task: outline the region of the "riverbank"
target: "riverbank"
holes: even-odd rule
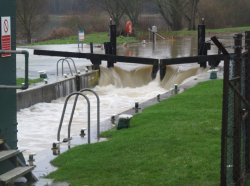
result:
[[[113,130],[104,133],[103,136],[108,137],[109,141],[88,145],[79,146],[63,154],[52,163],[60,168],[49,176],[57,181],[68,181],[72,186],[85,185],[219,185],[220,151],[221,104],[222,86],[222,80],[213,80],[198,85],[180,94],[151,107],[133,117],[131,121],[131,128],[117,131]]]
[[[88,44],[91,42],[95,44],[101,44],[105,42],[109,41],[109,37],[108,33],[104,32],[98,32],[100,33],[96,33],[86,34],[85,37],[84,43]],[[117,39],[117,43],[120,44],[128,43],[139,42],[144,39],[148,39],[148,32],[146,31],[138,31],[137,36],[135,37],[130,37],[118,36]],[[179,31],[159,31],[160,34],[166,38],[182,37],[189,36],[193,36],[198,33],[197,32],[196,30],[183,30]],[[42,41],[33,43],[33,45],[37,45],[58,44],[73,44],[77,43],[77,36],[75,35],[76,36],[65,37],[65,38]],[[206,30],[208,34],[216,34],[229,33],[233,33],[246,32],[244,31],[250,30],[250,26],[246,27],[237,27],[218,29],[208,29]]]

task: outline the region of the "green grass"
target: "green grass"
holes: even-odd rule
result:
[[[107,32],[98,32],[100,33],[96,33],[86,34],[84,43],[90,44],[88,43],[92,42],[95,44],[101,44],[110,40]],[[33,43],[33,45],[37,45],[56,44],[73,44],[77,43],[77,36],[75,35],[76,36],[71,36],[59,39],[56,39],[38,42]],[[148,37],[148,32],[143,31],[138,31],[137,36],[138,37],[127,37],[121,36],[117,37],[117,42],[118,44],[129,43],[137,42],[143,39],[147,39]],[[198,31],[183,30],[179,30],[181,31],[160,31],[160,34],[164,36],[165,37],[177,37],[192,36],[198,33],[196,32]],[[213,33],[215,34],[226,33],[243,32],[249,30],[250,30],[250,27],[235,27],[233,28],[212,29],[207,29],[207,33]]]
[[[35,79],[29,79],[29,86],[31,84],[38,83],[43,81],[43,79],[39,78]],[[20,84],[24,83],[25,79],[24,81],[24,78],[17,78],[16,83],[18,85],[22,85]]]
[[[162,102],[147,109],[133,117],[131,121],[131,128],[117,131],[113,130],[104,133],[103,135],[110,138],[108,141],[95,144],[85,145],[79,146],[61,155],[53,161],[53,165],[60,168],[55,172],[48,176],[58,181],[65,181],[69,182],[71,186],[80,186],[84,185],[99,186],[134,186],[138,185],[149,186],[155,185],[174,186],[206,186],[219,185],[220,165],[220,143],[222,88],[222,80],[215,80],[202,83],[187,91]]]
[[[245,26],[247,27],[234,27],[230,28],[216,29],[207,29],[207,32],[218,33],[228,33],[241,32],[250,31],[250,26]]]
[[[90,44],[88,43],[93,42],[94,44],[98,44],[106,42],[110,41],[109,40],[109,38],[108,33],[104,32],[100,32],[98,33],[94,33],[85,35],[85,38],[84,43]],[[45,41],[33,43],[33,45],[37,45],[54,44],[76,44],[78,40],[77,41],[77,36],[71,36],[69,37]],[[118,37],[117,38],[117,43],[120,44],[126,43],[137,42],[136,38],[134,37],[128,37],[120,36]]]
[[[228,28],[212,29],[207,29],[206,32],[209,33],[217,34],[226,33],[236,33],[241,32],[250,31],[250,26],[246,27],[236,27]],[[197,31],[189,30],[183,30],[179,31],[173,31],[161,32],[161,34],[167,37],[177,37],[192,36],[197,34]]]

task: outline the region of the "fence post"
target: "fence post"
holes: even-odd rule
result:
[[[207,51],[206,47],[205,38],[206,33],[205,30],[205,22],[203,17],[202,19],[202,23],[198,25],[198,55],[207,55]],[[206,68],[207,64],[206,65],[206,61],[204,62],[200,62],[200,67],[202,67]]]
[[[90,53],[93,54],[94,53],[93,50],[93,42],[90,42]]]
[[[233,142],[233,178],[236,185],[241,185],[242,173],[242,167],[241,162],[242,164],[241,154],[242,156],[241,137],[242,134],[241,129],[242,125],[241,127],[242,122],[241,117],[241,98],[235,92],[234,95],[234,124],[233,137],[234,135]],[[235,79],[234,84],[235,88],[240,92],[241,92],[241,78],[240,80],[241,74],[241,67],[242,43],[242,34],[236,34],[234,37],[234,50],[235,56],[233,66],[233,78]]]
[[[116,39],[116,25],[112,23],[112,19],[111,18],[110,24],[110,28],[109,32],[110,30],[109,36],[110,34],[110,42],[108,42],[104,43],[105,49],[105,54],[116,55],[117,52],[116,48],[117,44],[115,43],[117,42]],[[113,67],[114,67],[114,64],[116,61],[112,59],[110,59],[106,62],[108,63],[108,68]]]
[[[111,53],[112,55],[116,55],[117,51],[116,53],[116,41],[117,43],[116,38],[116,25],[115,24],[111,24],[110,27],[110,37],[111,49]]]
[[[245,34],[245,48],[247,52],[246,56],[245,73],[246,78],[245,79],[245,93],[246,99],[249,103],[250,99],[250,79],[249,81],[250,75],[250,31],[246,31]],[[250,118],[249,114],[248,114],[245,121],[246,125],[246,156],[245,154],[246,162],[246,171],[249,175],[250,171]],[[249,110],[248,111],[249,113]]]
[[[227,182],[228,176],[227,172],[228,152],[227,154],[228,138],[228,115],[229,106],[228,108],[229,90],[229,57],[228,59],[229,54],[227,50],[224,47],[218,40],[216,36],[211,37],[211,39],[218,48],[225,56],[224,63],[224,71],[223,90],[223,100],[222,119],[222,124],[221,143],[221,161],[220,180],[220,185],[223,186],[227,186]]]

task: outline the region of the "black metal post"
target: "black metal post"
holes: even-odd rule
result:
[[[111,49],[111,53],[112,55],[116,55],[117,51],[116,50],[116,41],[117,43],[116,38],[116,25],[112,24],[110,26],[110,37]]]
[[[235,184],[237,185],[241,185],[242,178],[243,180],[242,174],[243,174],[242,170],[242,166],[241,164],[242,162],[241,158],[242,154],[241,139],[242,132],[241,131],[241,122],[242,124],[241,115],[241,100],[239,96],[235,93],[234,94],[234,124],[233,137],[234,135],[233,142],[233,179]],[[240,80],[241,72],[241,64],[242,44],[242,34],[236,34],[234,37],[234,42],[235,48],[234,53],[235,51],[235,57],[233,67],[233,78],[237,78],[237,81],[234,82],[234,86],[241,92],[241,84],[240,86],[241,78]]]
[[[205,31],[206,27],[205,26],[204,19],[202,19],[202,23],[198,25],[198,55],[207,55],[207,49],[205,41],[206,32]],[[206,61],[204,62],[200,62],[200,67],[202,67],[206,68]]]
[[[227,171],[227,164],[228,158],[227,154],[228,132],[228,110],[229,88],[229,59],[226,58],[224,61],[224,71],[223,90],[223,100],[222,119],[222,124],[221,143],[221,161],[220,180],[220,185],[223,186],[227,186],[227,176],[228,178]]]
[[[106,54],[116,55],[117,51],[116,53],[116,45],[117,47],[116,42],[117,42],[116,39],[116,25],[112,24],[112,21],[110,21],[110,42],[108,42],[104,43],[105,50],[105,54]],[[113,67],[114,67],[114,63],[117,62],[111,59],[110,59],[106,62],[108,63],[107,66],[108,68]]]
[[[93,54],[94,53],[93,50],[93,42],[90,42],[90,53]]]
[[[222,123],[221,142],[221,160],[220,179],[220,185],[223,186],[227,186],[227,176],[228,178],[227,172],[228,152],[227,154],[228,135],[228,108],[229,91],[229,57],[228,59],[229,54],[227,50],[224,47],[218,40],[216,36],[213,36],[211,39],[218,48],[224,55],[224,71],[223,90],[223,100],[222,119]]]
[[[245,93],[246,99],[249,103],[250,99],[250,63],[250,31],[246,31],[245,34],[245,48],[247,52],[246,57],[246,67],[245,71],[246,76],[245,81]],[[245,156],[246,160],[246,171],[248,175],[250,172],[250,118],[249,114],[250,110],[249,110],[250,108],[247,108],[248,114],[245,121],[246,127],[246,152]]]

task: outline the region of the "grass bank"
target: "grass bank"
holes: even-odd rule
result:
[[[44,80],[42,78],[38,78],[36,79],[29,79],[29,85],[36,83],[42,82]],[[24,78],[17,78],[16,81],[16,85],[22,85],[20,84],[24,83],[25,79],[24,81]]]
[[[250,31],[250,26],[246,27],[236,27],[228,28],[212,29],[206,29],[206,33],[209,34],[218,34],[235,33],[239,33],[247,31]],[[189,36],[193,36],[197,34],[197,31],[191,30],[183,30],[179,31],[162,31],[161,34],[166,37],[180,37]]]
[[[98,32],[100,33],[96,33],[86,34],[84,43],[88,44],[92,42],[96,44],[100,44],[109,41],[109,36],[107,32]],[[129,43],[137,42],[142,40],[143,39],[148,39],[148,32],[146,31],[138,31],[137,36],[138,37],[127,37],[121,36],[117,37],[117,42],[118,44]],[[77,36],[75,35],[76,36],[65,37],[65,38],[49,40],[45,41],[37,42],[33,43],[33,45],[57,44],[73,44],[77,43]],[[193,36],[198,33],[196,32],[198,31],[180,30],[182,31],[160,31],[160,34],[167,38],[176,37]],[[250,30],[250,27],[236,27],[232,28],[214,29],[207,29],[207,33],[213,34],[230,33],[234,33],[248,31]]]
[[[84,43],[88,44],[91,42],[95,44],[99,44],[101,43],[108,42],[109,41],[109,37],[108,33],[104,32],[98,32],[100,33],[96,33],[86,34],[85,37]],[[71,36],[69,37],[45,41],[33,43],[35,45],[56,44],[76,44],[78,40],[77,41],[77,36]],[[117,43],[120,44],[126,43],[137,42],[138,40],[134,37],[128,37],[120,36],[118,37],[117,38]]]
[[[202,83],[187,91],[162,102],[147,109],[133,117],[131,121],[131,128],[117,131],[113,130],[104,133],[103,135],[110,138],[108,141],[95,144],[79,146],[61,155],[52,162],[60,169],[48,176],[58,181],[67,181],[72,186],[88,185],[95,186],[99,185],[101,186],[156,185],[173,186],[188,185],[193,186],[200,185],[204,186],[219,185],[220,155],[221,104],[222,90],[222,80],[215,80]]]

